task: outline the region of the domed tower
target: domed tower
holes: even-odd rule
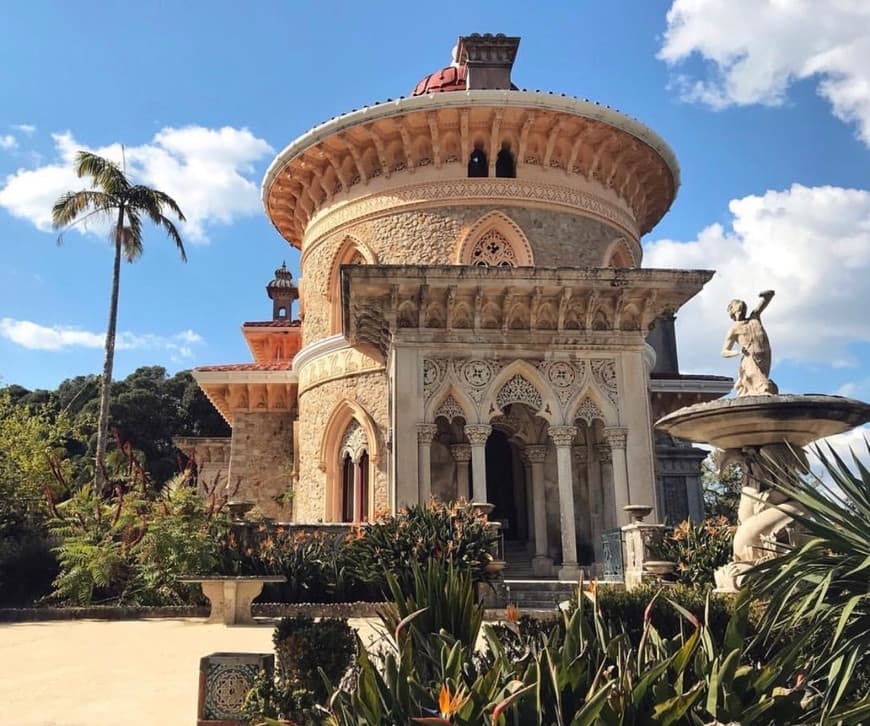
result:
[[[601,560],[601,533],[627,521],[623,506],[642,503],[659,508],[650,417],[650,370],[656,358],[644,338],[658,316],[672,314],[710,278],[710,272],[641,269],[641,235],[653,228],[672,203],[679,184],[679,167],[668,145],[646,126],[605,106],[558,95],[518,90],[510,78],[520,39],[498,34],[460,37],[451,65],[420,80],[409,98],[389,100],[334,118],[302,135],[279,153],[264,177],[262,192],[266,213],[280,234],[301,253],[302,346],[285,376],[298,384],[293,519],[302,522],[366,521],[378,508],[394,508],[434,497],[490,503],[512,547],[533,552],[535,572],[548,573],[560,561],[562,576],[576,576],[579,563]]]
[[[273,321],[292,319],[292,305],[299,297],[298,287],[293,283],[292,275],[286,266],[286,262],[282,262],[282,266],[276,270],[274,279],[267,284],[266,289],[268,297],[273,301]]]

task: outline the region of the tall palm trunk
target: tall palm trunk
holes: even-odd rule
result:
[[[105,357],[101,382],[100,399],[100,407],[98,427],[95,477],[94,482],[97,493],[102,493],[105,485],[105,460],[108,442],[109,407],[110,403],[110,391],[112,379],[116,332],[121,254],[124,229],[124,209],[123,204],[119,210],[119,214],[115,232],[115,249],[109,317],[105,345]]]

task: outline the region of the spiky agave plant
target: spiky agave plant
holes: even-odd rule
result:
[[[814,711],[819,721],[857,723],[870,718],[870,695],[867,686],[870,679],[870,472],[853,450],[851,467],[830,445],[814,447],[813,453],[822,465],[822,476],[811,473],[803,476],[773,464],[769,467],[770,484],[798,503],[803,512],[794,516],[804,533],[801,542],[793,546],[783,546],[774,558],[761,562],[748,574],[747,585],[753,595],[767,603],[759,625],[759,639],[766,645],[807,653],[807,676],[820,695]],[[870,441],[863,442],[870,457]]]

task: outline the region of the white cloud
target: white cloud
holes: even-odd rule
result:
[[[11,133],[6,135],[0,135],[0,149],[11,150],[17,148],[18,144],[17,140]]]
[[[730,230],[717,223],[702,230],[693,241],[656,240],[646,244],[645,267],[712,269],[718,271],[702,292],[677,313],[681,363],[687,371],[737,374],[735,361],[718,358],[723,338],[730,322],[724,309],[731,298],[741,298],[754,308],[759,290],[774,289],[777,293],[763,317],[772,345],[774,361],[785,359],[834,365],[854,365],[848,347],[852,343],[870,341],[870,210],[870,192],[864,190],[794,185],[789,189],[730,201],[731,218]],[[823,381],[816,390],[826,389]]]
[[[214,224],[228,224],[238,217],[259,213],[261,207],[257,185],[251,178],[255,163],[273,150],[266,141],[255,136],[249,130],[226,127],[218,129],[192,126],[178,129],[165,127],[147,144],[125,148],[123,155],[128,173],[136,180],[164,191],[176,200],[188,220],[181,225],[184,238],[194,243],[207,241],[207,228]],[[84,184],[71,170],[77,150],[86,149],[120,162],[123,157],[118,143],[98,148],[88,147],[76,140],[70,131],[53,135],[57,156],[56,161],[31,169],[22,169],[7,178],[0,192],[0,205],[13,215],[30,221],[45,232],[51,229],[51,206],[61,194],[68,190],[83,188]],[[83,230],[101,234],[105,232],[105,226],[98,223]]]
[[[36,126],[29,124],[14,124],[10,127],[28,136],[30,136],[34,134],[36,130]]]
[[[2,318],[0,322],[0,336],[26,349],[52,351],[62,351],[72,348],[103,348],[105,344],[105,334],[87,331],[75,327],[58,325],[46,326],[31,321]],[[170,336],[134,333],[125,331],[118,333],[116,337],[116,350],[163,350],[169,352],[174,359],[193,357],[192,345],[204,343],[204,339],[194,331],[189,329]]]
[[[817,79],[817,92],[831,103],[835,115],[840,119],[857,125],[860,138],[870,147],[870,4],[865,0],[829,0],[823,4],[815,0],[675,0],[667,14],[667,27],[658,57],[674,67],[696,55],[706,62],[704,74],[699,78],[681,72],[674,78],[685,99],[701,102],[716,108],[753,104],[778,105],[784,102],[788,88],[795,81],[811,78]]]

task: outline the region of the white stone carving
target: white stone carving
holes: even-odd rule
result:
[[[571,445],[577,433],[577,428],[573,426],[550,426],[548,429],[548,434],[556,447],[565,447]]]
[[[616,407],[618,398],[618,389],[615,362],[613,359],[595,359],[590,362],[593,379],[599,388]]]
[[[522,403],[528,405],[533,411],[537,411],[541,409],[543,405],[543,400],[540,393],[530,382],[520,375],[516,374],[503,385],[496,397],[496,404],[503,410],[507,405],[515,403]]]
[[[424,395],[427,400],[436,392],[444,378],[447,368],[448,361],[445,359],[433,359],[425,358],[422,363],[422,374],[424,391]]]
[[[348,425],[343,435],[339,452],[340,459],[343,459],[345,455],[349,455],[352,461],[358,462],[363,453],[368,449],[367,440],[365,432],[359,423],[354,419]]]
[[[595,419],[605,421],[605,416],[599,407],[587,396],[579,405],[574,418],[584,421],[590,427]]]
[[[417,435],[418,443],[431,444],[438,431],[438,426],[431,423],[417,423]]]
[[[461,371],[462,378],[465,383],[476,388],[481,388],[486,386],[490,381],[493,375],[492,367],[488,361],[474,360],[470,360],[463,365]]]
[[[466,418],[466,413],[452,395],[448,395],[436,411],[433,418],[436,419],[443,416],[448,422],[452,422],[456,418]]]

